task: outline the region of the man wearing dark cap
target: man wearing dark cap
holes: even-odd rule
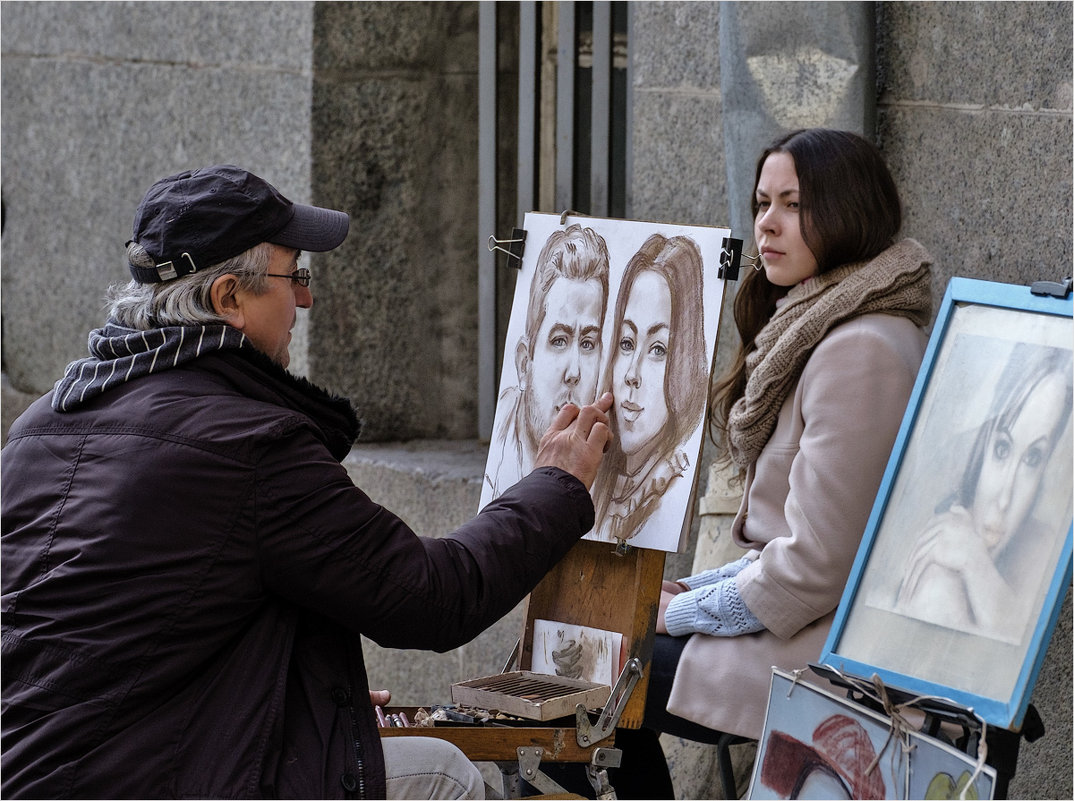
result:
[[[466,642],[515,606],[594,521],[589,491],[607,440],[608,395],[592,406],[564,408],[543,438],[535,470],[464,526],[441,539],[422,538],[354,486],[341,464],[360,429],[351,404],[286,371],[296,307],[312,306],[309,270],[297,266],[300,251],[329,251],[343,242],[350,224],[346,213],[293,203],[260,178],[234,166],[215,166],[167,177],[152,186],[137,211],[127,255],[133,282],[110,291],[110,320],[89,335],[89,357],[71,363],[53,389],[14,423],[2,455],[2,793],[4,797],[93,797],[482,798],[481,774],[452,745],[430,738],[379,738],[358,635],[390,647],[448,650]]]

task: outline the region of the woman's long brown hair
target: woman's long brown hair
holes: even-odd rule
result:
[[[788,153],[793,159],[799,183],[801,236],[818,262],[818,275],[840,265],[873,258],[892,244],[901,224],[901,204],[895,183],[876,146],[852,132],[816,128],[796,131],[781,137],[763,151],[757,163],[750,205],[755,219],[758,211],[756,189],[765,160],[774,152]],[[709,429],[715,443],[726,442],[728,417],[735,402],[744,394],[746,383],[746,356],[755,348],[755,338],[774,313],[777,301],[790,289],[771,284],[763,270],[748,270],[742,279],[733,305],[734,319],[741,343],[729,368],[712,384]],[[729,461],[728,452],[722,449],[721,461]]]

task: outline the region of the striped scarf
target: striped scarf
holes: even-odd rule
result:
[[[90,356],[70,363],[54,388],[51,403],[53,409],[59,412],[69,412],[108,390],[134,379],[165,370],[190,361],[210,352],[244,347],[247,343],[246,336],[236,329],[223,324],[202,326],[168,327],[141,331],[121,326],[110,321],[104,327],[91,331],[88,342]]]

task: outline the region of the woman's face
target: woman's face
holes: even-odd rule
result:
[[[1044,470],[1053,446],[1053,437],[1065,409],[1065,382],[1056,374],[1051,374],[1038,383],[1008,430],[995,427],[986,445],[973,503],[973,515],[976,526],[990,552],[997,553],[1020,528],[1035,501]]]
[[[645,461],[650,451],[647,447],[662,430],[669,418],[664,389],[669,347],[671,316],[671,294],[666,280],[656,272],[646,271],[638,275],[631,288],[621,325],[617,335],[612,374],[620,445],[627,457],[628,471],[632,472]]]
[[[773,152],[764,161],[756,189],[757,212],[754,225],[754,235],[768,280],[778,286],[791,287],[816,274],[818,268],[817,260],[802,238],[798,178],[792,155],[784,152]]]

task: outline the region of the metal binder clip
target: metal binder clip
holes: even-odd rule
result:
[[[505,240],[498,240],[493,235],[489,235],[488,244],[489,251],[499,251],[505,253],[508,257],[508,265],[520,270],[527,232],[523,229],[515,228],[512,231],[512,238]],[[507,249],[501,245],[508,245]]]
[[[1072,278],[1068,277],[1061,282],[1041,281],[1034,282],[1030,286],[1031,294],[1039,296],[1049,296],[1063,299],[1070,295],[1072,291]]]
[[[741,239],[727,237],[723,239],[719,262],[719,266],[717,274],[719,279],[733,281],[738,280],[743,243]]]

